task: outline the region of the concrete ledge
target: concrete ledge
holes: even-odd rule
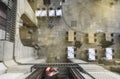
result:
[[[5,61],[5,63],[8,68],[7,73],[12,73],[10,72],[15,73],[26,73],[30,72],[30,67],[33,65],[26,65],[28,66],[24,65],[19,65],[13,60],[9,60],[11,61]]]
[[[34,63],[32,64],[39,63],[45,63],[46,61],[46,59],[45,58],[41,59],[28,58],[24,59],[20,59],[17,61],[23,64],[28,63]]]
[[[86,72],[93,76],[95,79],[120,79],[120,75],[119,74],[114,73],[107,70],[101,66],[100,66],[96,64],[90,64],[90,63],[85,64],[83,63],[84,61],[81,60],[78,60],[78,59],[70,59],[71,62],[73,62],[73,63],[81,63],[80,65]],[[82,63],[83,63],[83,64]]]
[[[120,65],[116,65],[118,66],[113,66],[111,67],[111,71],[117,72],[120,73]]]
[[[89,72],[91,75],[95,77],[95,79],[120,79],[120,75],[115,73],[109,72],[110,71],[106,72]]]
[[[14,60],[9,60],[11,61],[5,61],[5,63],[8,68],[7,73],[12,73],[10,72],[15,73],[24,73],[25,74],[30,72],[30,69],[32,65],[21,65],[17,64]],[[47,61],[44,59],[37,59],[31,58],[28,58],[24,59],[19,59],[19,61],[16,61],[22,64],[30,64],[28,63],[32,64],[39,63],[44,63]]]
[[[0,79],[17,79],[23,75],[25,74],[21,73],[5,73],[7,74],[0,75]]]
[[[2,63],[0,63],[0,75],[6,72],[7,71],[7,67]],[[1,78],[0,77],[0,79],[1,79]]]
[[[25,79],[30,73],[30,69],[32,65],[21,65],[17,64],[14,60],[8,60],[10,61],[5,61],[6,66],[7,64],[8,69],[6,74],[4,74],[0,75],[0,79]],[[44,63],[47,61],[44,59],[39,59],[29,58],[25,58],[27,59],[23,59],[19,60],[19,62],[26,63]],[[0,68],[2,68],[2,66],[0,63]],[[4,71],[5,71],[5,70],[4,69]]]
[[[120,65],[120,60],[115,60],[115,64],[118,65]]]
[[[25,74],[21,76],[18,78],[16,79],[24,79],[30,75],[31,73],[32,72]]]
[[[88,63],[84,61],[83,60],[75,59],[67,59],[70,61],[74,63]]]
[[[17,62],[16,64],[14,60],[10,60],[8,61],[4,61],[7,67],[16,66],[17,64]]]

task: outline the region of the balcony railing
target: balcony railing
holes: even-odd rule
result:
[[[25,6],[24,5],[25,13],[34,24],[36,25],[37,20],[35,16],[35,14],[28,2],[27,0],[24,0]]]

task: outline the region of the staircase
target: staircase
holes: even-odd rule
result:
[[[69,79],[68,75],[67,68],[58,68],[59,72],[60,72],[58,76],[58,79]]]

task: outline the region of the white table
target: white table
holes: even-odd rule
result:
[[[40,14],[41,17],[46,17],[47,15],[47,10],[42,10]]]
[[[88,51],[88,60],[96,60],[95,55],[95,49],[93,48],[89,48]]]
[[[67,58],[74,58],[74,47],[72,46],[68,46],[67,49]]]
[[[112,48],[106,48],[106,60],[112,60],[113,59],[113,55]]]
[[[58,9],[60,10],[56,10],[56,16],[62,16],[62,9]]]
[[[40,16],[40,15],[42,11],[41,10],[37,10],[36,9],[35,14],[37,17]]]
[[[54,17],[55,15],[55,10],[49,10],[49,15],[50,17]]]

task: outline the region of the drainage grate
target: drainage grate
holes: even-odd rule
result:
[[[60,1],[62,0],[51,0],[51,4],[52,3],[54,7],[58,8],[60,5]]]
[[[76,27],[77,25],[77,21],[71,21],[71,27]]]

